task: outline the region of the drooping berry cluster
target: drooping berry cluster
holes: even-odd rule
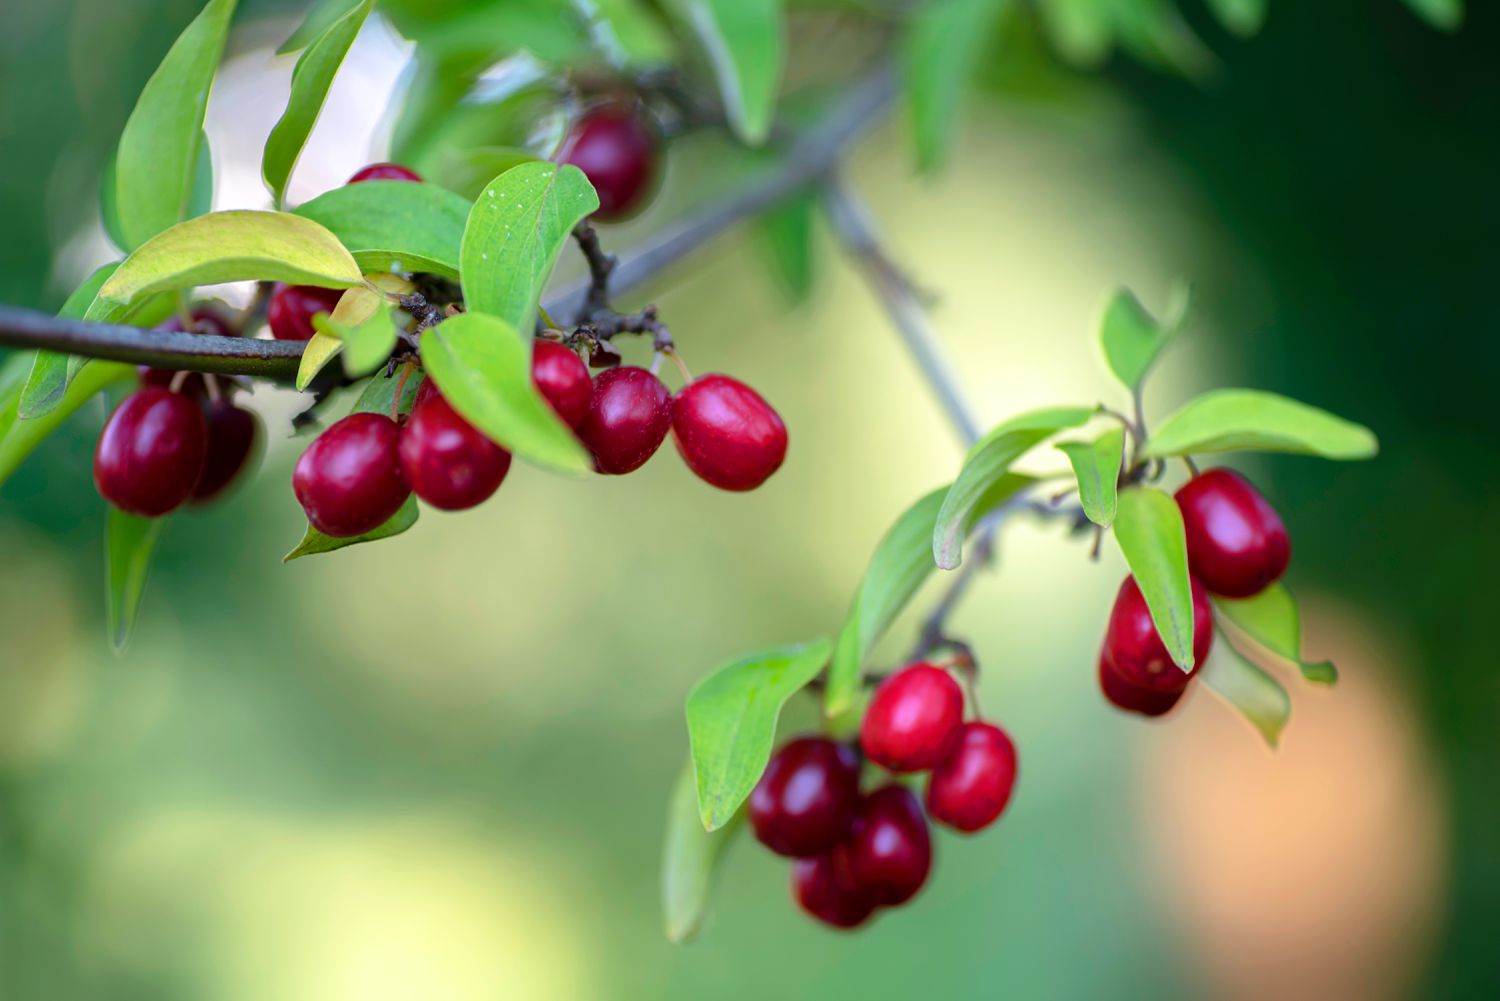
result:
[[[776,753],[748,800],[748,816],[757,838],[775,853],[795,859],[791,889],[800,906],[813,917],[836,928],[857,928],[883,907],[899,906],[911,900],[927,881],[934,852],[927,818],[968,834],[993,824],[1008,804],[1016,777],[1016,750],[1003,729],[984,721],[965,722],[963,691],[946,670],[928,663],[915,663],[890,676],[876,691],[861,724],[859,748],[868,761],[896,775],[928,771],[924,811],[915,794],[898,780],[880,780],[871,791],[862,792],[860,755],[852,746],[822,737],[801,737],[788,742]]]
[[[1195,476],[1175,494],[1185,527],[1192,594],[1194,641],[1192,670],[1184,672],[1173,663],[1154,624],[1142,593],[1133,577],[1127,577],[1118,592],[1099,659],[1098,678],[1106,698],[1117,707],[1151,717],[1163,715],[1176,705],[1204,663],[1213,643],[1213,614],[1207,594],[1231,598],[1253,597],[1282,576],[1290,561],[1290,544],[1282,519],[1265,499],[1242,475],[1219,467]]]

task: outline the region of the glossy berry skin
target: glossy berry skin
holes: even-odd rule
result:
[[[207,502],[220,496],[239,475],[257,448],[262,436],[261,420],[253,413],[238,407],[226,396],[202,405],[207,431],[206,455],[203,470],[193,490],[192,498],[195,503]]]
[[[1151,618],[1147,604],[1134,578],[1127,576],[1119,589],[1107,628],[1102,657],[1119,678],[1134,687],[1160,693],[1180,693],[1202,665],[1211,648],[1213,637],[1213,619],[1206,591],[1196,577],[1190,575],[1194,622],[1194,661],[1191,673],[1185,673],[1173,663]]]
[[[1101,654],[1098,669],[1098,676],[1101,689],[1107,699],[1118,708],[1149,717],[1160,717],[1175,707],[1185,692],[1186,686],[1179,690],[1166,692],[1135,686],[1118,674]]]
[[[316,332],[312,322],[314,316],[319,313],[331,313],[343,294],[342,290],[308,286],[293,286],[277,283],[268,305],[267,318],[273,337],[280,340],[297,341],[308,341]]]
[[[860,801],[858,757],[848,745],[824,738],[810,737],[790,741],[777,752],[748,799],[748,816],[757,838],[775,853],[792,857],[809,857],[829,852],[848,834]]]
[[[963,715],[963,694],[957,683],[946,671],[925,662],[907,667],[890,676],[876,689],[861,724],[860,741],[865,754],[874,762],[894,772],[923,771],[938,765],[954,747]]]
[[[622,366],[604,371],[594,378],[589,410],[577,430],[581,439],[593,454],[598,471],[607,474],[625,474],[642,466],[659,448],[671,425],[671,395],[661,380],[645,369],[632,366]]]
[[[235,336],[225,319],[212,309],[201,307],[192,310],[193,332],[221,336]],[[176,370],[139,366],[138,370],[141,385],[170,388],[178,375]],[[208,395],[203,373],[191,373],[182,380],[179,387],[180,392],[200,399]],[[181,332],[186,328],[179,317],[173,316],[157,326],[157,330]]]
[[[417,172],[398,164],[387,162],[380,162],[365,166],[352,175],[347,184],[352,184],[374,180],[390,180],[416,182],[422,181],[422,177]]]
[[[955,830],[970,833],[986,828],[1002,814],[1011,797],[1017,774],[1017,758],[1014,744],[1003,730],[989,723],[972,722],[961,725],[956,748],[932,772],[927,784],[925,801],[928,815]]]
[[[686,465],[705,482],[728,491],[747,491],[757,488],[781,466],[787,450],[788,432],[778,413],[754,390],[731,377],[712,373],[697,379],[677,393],[672,404],[674,441]]]
[[[158,387],[146,387],[127,397],[109,418],[99,440],[94,458],[94,480],[99,493],[119,510],[145,517],[158,517],[175,509],[189,498],[204,468],[207,433],[204,417],[196,401]]]
[[[400,433],[399,452],[403,473],[413,492],[425,502],[442,510],[460,510],[473,507],[490,497],[503,482],[511,463],[511,454],[470,425],[434,388],[415,406]]]
[[[398,427],[389,417],[374,413],[354,413],[335,423],[314,440],[299,459],[293,473],[293,489],[312,526],[329,537],[350,537],[367,533],[384,523],[400,508],[410,494],[398,456]]]
[[[805,912],[825,924],[838,929],[853,929],[865,923],[879,906],[870,894],[863,889],[850,871],[846,851],[841,847],[831,852],[811,858],[797,860],[793,865],[791,881],[794,897]]]
[[[1284,574],[1290,559],[1290,542],[1282,519],[1256,488],[1234,471],[1218,467],[1194,477],[1177,492],[1176,499],[1184,518],[1190,567],[1211,593],[1240,598],[1255,595]]]
[[[598,194],[600,206],[592,218],[607,223],[627,218],[642,206],[655,180],[658,158],[656,135],[647,120],[623,106],[607,105],[590,110],[575,123],[559,155],[560,162],[578,167],[586,175]]]
[[[859,886],[881,905],[895,906],[910,900],[924,884],[930,871],[932,858],[930,833],[916,796],[903,785],[893,784],[882,787],[865,797],[846,848],[849,868]]]
[[[594,387],[587,367],[574,351],[555,341],[537,340],[533,343],[532,376],[534,385],[562,420],[572,428],[578,428],[587,416]]]

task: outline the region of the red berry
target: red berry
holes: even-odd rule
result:
[[[387,162],[380,162],[365,166],[356,172],[346,183],[351,184],[374,180],[389,180],[418,182],[422,181],[421,176],[411,169],[398,164]]]
[[[860,732],[861,747],[871,760],[892,771],[907,772],[930,769],[943,760],[953,748],[963,716],[963,694],[957,683],[946,671],[925,662],[904,668],[885,680],[876,691],[865,713]]]
[[[795,861],[792,871],[792,888],[799,905],[811,916],[834,928],[851,929],[860,926],[873,914],[877,906],[871,895],[862,888],[849,870],[845,851],[840,848],[819,856]]]
[[[227,321],[215,310],[207,307],[198,307],[191,310],[192,332],[222,336],[236,336]],[[138,370],[141,385],[170,388],[179,373],[175,370],[139,366]],[[180,382],[179,391],[200,400],[208,394],[203,373],[191,373]],[[174,315],[155,328],[164,331],[182,332],[185,328],[180,318]]]
[[[660,379],[645,369],[631,365],[605,370],[594,378],[589,410],[577,430],[581,439],[592,453],[599,471],[608,474],[624,474],[639,468],[656,452],[668,432],[671,422],[670,393]]]
[[[207,433],[204,417],[197,403],[185,396],[157,387],[146,387],[127,397],[109,418],[99,440],[94,458],[94,480],[99,493],[115,507],[132,514],[153,518],[170,512],[189,498],[204,468]]]
[[[419,498],[441,510],[461,510],[476,506],[494,493],[505,478],[511,463],[511,454],[468,423],[434,387],[413,409],[400,433],[399,454],[406,480]]]
[[[1163,692],[1136,686],[1123,678],[1101,654],[1098,669],[1100,687],[1107,699],[1118,708],[1150,717],[1158,717],[1170,711],[1178,703],[1185,691],[1185,687],[1177,691]]]
[[[1201,666],[1211,647],[1213,639],[1213,619],[1206,592],[1195,576],[1190,576],[1194,624],[1193,664],[1191,673],[1185,673],[1173,663],[1151,617],[1147,604],[1134,578],[1128,576],[1120,586],[1107,628],[1102,654],[1108,665],[1121,679],[1135,687],[1161,693],[1180,693]]]
[[[649,123],[630,109],[616,105],[605,105],[587,112],[573,125],[558,159],[582,170],[596,190],[601,204],[593,218],[606,222],[617,221],[631,215],[642,203],[654,181],[657,169],[657,138]]]
[[[226,396],[206,404],[203,409],[206,421],[207,439],[205,463],[192,495],[194,502],[206,502],[221,495],[245,466],[258,444],[261,434],[261,423],[254,413],[235,406]]]
[[[759,486],[783,464],[788,440],[786,427],[777,412],[754,390],[731,377],[712,373],[697,379],[678,393],[672,403],[673,435],[679,452],[691,470],[709,484],[730,491],[749,491]]]
[[[1194,573],[1210,592],[1231,597],[1251,597],[1282,576],[1290,560],[1290,542],[1281,518],[1259,491],[1240,475],[1228,469],[1215,468],[1193,478],[1177,492],[1176,498],[1183,515],[1190,564]]]
[[[587,367],[574,351],[555,341],[537,340],[533,343],[532,378],[537,389],[564,422],[576,430],[588,414],[593,387]]]
[[[312,526],[327,536],[346,537],[361,535],[380,526],[399,510],[411,492],[402,472],[398,454],[399,427],[390,418],[378,413],[357,413],[341,419],[316,438],[299,459],[293,473],[293,489]]]
[[[975,832],[993,823],[1003,812],[1010,799],[1016,779],[1017,759],[1014,744],[1003,730],[989,723],[971,722],[961,726],[957,748],[931,772],[926,791],[927,812],[933,819],[959,831]]]
[[[910,900],[924,884],[930,871],[932,855],[928,826],[915,795],[904,786],[892,783],[866,796],[861,806],[847,849],[849,868],[857,883],[881,905],[895,906]]]
[[[290,286],[278,282],[268,305],[267,317],[273,337],[280,340],[307,341],[316,333],[312,321],[317,313],[331,313],[343,294],[342,290],[308,286]]]
[[[775,853],[795,857],[809,857],[831,851],[848,833],[859,803],[859,759],[848,745],[824,738],[810,737],[790,741],[777,752],[748,799],[748,815],[757,838]]]

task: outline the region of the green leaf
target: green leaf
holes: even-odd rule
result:
[[[811,192],[806,192],[788,199],[761,214],[756,223],[770,266],[779,286],[793,303],[803,303],[810,295],[813,285],[813,223],[817,208],[817,197]]]
[[[277,206],[284,204],[286,185],[305,144],[318,118],[333,80],[371,9],[374,0],[363,0],[332,23],[303,51],[294,68],[287,108],[266,139],[261,172]]]
[[[366,320],[356,324],[341,324],[330,314],[318,314],[312,319],[313,326],[320,333],[342,341],[345,372],[354,379],[370,374],[386,363],[396,345],[398,335],[391,306],[382,302]]]
[[[1151,613],[1151,617],[1170,656],[1185,673],[1193,666],[1194,624],[1184,525],[1180,510],[1171,496],[1154,488],[1134,487],[1120,492],[1114,534]]]
[[[942,164],[955,130],[964,91],[975,75],[998,18],[1009,0],[937,0],[921,5],[910,18],[901,48],[905,94],[910,111],[919,164],[927,172]]]
[[[542,159],[530,150],[518,146],[489,145],[467,149],[440,149],[430,165],[431,177],[444,188],[461,194],[465,199],[478,196],[491,180],[516,166]]]
[[[782,0],[671,0],[670,6],[698,38],[712,66],[731,129],[742,142],[760,146],[769,135],[785,59]]]
[[[1159,323],[1127,288],[1117,290],[1106,307],[1099,328],[1100,343],[1109,368],[1124,385],[1133,392],[1138,391],[1160,354],[1177,336],[1187,309],[1187,285],[1175,285],[1167,320]]]
[[[263,280],[335,288],[351,287],[362,283],[359,266],[335,237],[319,224],[289,213],[240,210],[214,213],[179,223],[153,237],[126,258],[100,289],[100,300],[123,305],[149,293],[242,280]]]
[[[1001,423],[971,448],[956,479],[949,490],[933,528],[931,543],[932,555],[938,567],[952,570],[961,564],[962,544],[992,488],[1008,474],[1010,465],[1028,451],[1061,430],[1082,425],[1096,413],[1095,408],[1063,407],[1031,411]]]
[[[365,277],[368,284],[353,287],[345,291],[327,318],[333,325],[333,330],[358,327],[370,321],[388,302],[384,293],[406,294],[415,289],[411,282],[393,274],[373,274]],[[300,391],[305,390],[324,367],[344,350],[344,342],[334,333],[318,331],[308,340],[301,357],[294,387]],[[316,329],[318,316],[312,318]]]
[[[1079,488],[1080,500],[1085,514],[1091,522],[1106,528],[1112,524],[1116,516],[1118,479],[1123,462],[1124,440],[1124,428],[1113,428],[1092,442],[1060,442],[1056,447],[1065,453],[1073,467]]]
[[[359,536],[338,538],[326,536],[309,525],[300,543],[283,557],[283,563],[307,556],[327,553],[350,546],[385,539],[404,533],[416,523],[419,517],[419,510],[415,497],[408,497],[407,501],[387,522],[367,533]]]
[[[694,938],[707,918],[717,873],[725,852],[742,826],[743,811],[737,811],[723,827],[713,832],[705,831],[699,812],[694,773],[690,764],[682,770],[674,786],[668,811],[663,847],[661,888],[664,928],[667,939],[674,944],[686,943]]]
[[[569,165],[535,162],[515,166],[491,182],[476,200],[462,235],[460,258],[467,309],[499,318],[530,340],[540,296],[560,252],[576,225],[599,207],[598,197],[582,171]]]
[[[1378,452],[1378,441],[1369,429],[1312,406],[1273,393],[1244,389],[1222,389],[1199,395],[1165,419],[1148,440],[1145,455],[1154,458],[1235,451],[1280,452],[1320,456],[1327,459],[1350,460],[1371,458]]]
[[[1265,21],[1267,10],[1267,0],[1209,0],[1208,6],[1226,30],[1241,37],[1251,37],[1258,33]]]
[[[1297,667],[1308,681],[1332,686],[1337,680],[1337,670],[1330,661],[1309,663],[1302,660],[1300,615],[1294,597],[1281,583],[1273,583],[1257,595],[1243,599],[1214,598],[1214,602],[1220,614],[1233,626],[1263,648],[1281,660]]]
[[[23,373],[28,372],[33,363],[30,353],[20,353],[8,359],[4,371],[7,375],[0,383],[6,388],[0,394],[0,483],[4,482],[38,445],[90,399],[107,386],[136,376],[136,366],[115,362],[95,361],[84,367],[67,388],[56,405],[38,416],[18,421],[18,408],[24,383]]]
[[[423,332],[420,344],[421,361],[450,404],[470,423],[516,455],[561,471],[582,473],[593,468],[590,458],[575,436],[535,389],[531,379],[531,339],[522,337],[502,319],[481,313],[470,312],[451,317]]]
[[[1202,682],[1236,709],[1258,730],[1272,748],[1276,747],[1290,714],[1290,699],[1285,689],[1269,674],[1240,654],[1221,633],[1200,673]]]
[[[54,352],[42,351],[37,353],[19,400],[17,414],[21,420],[33,419],[48,412],[60,402],[70,380],[68,356]],[[56,315],[62,317],[75,319],[83,317],[97,295],[99,289],[119,264],[112,263],[96,268],[67,299]]]
[[[369,379],[350,413],[381,413],[389,416],[410,411],[417,392],[424,380],[424,374],[415,368],[413,363],[407,362],[395,374],[389,377],[379,374]],[[401,399],[397,402],[396,395],[399,390]]]
[[[1462,25],[1464,17],[1464,0],[1403,0],[1408,7],[1432,27],[1444,31],[1456,31]]]
[[[111,641],[116,652],[123,650],[130,636],[139,608],[149,569],[150,559],[164,522],[161,518],[149,519],[127,514],[112,507],[107,512],[105,537],[108,625]]]
[[[576,3],[581,12],[590,14],[590,33],[596,46],[607,53],[614,64],[629,67],[646,67],[670,64],[674,54],[671,36],[647,5],[639,0],[591,0],[587,3]]]
[[[131,251],[184,218],[191,202],[199,168],[203,120],[210,87],[219,62],[235,5],[234,0],[212,0],[183,32],[145,86],[123,130],[115,160],[114,216],[123,248]]]
[[[362,271],[433,273],[456,280],[460,273],[460,248],[472,203],[435,184],[390,180],[376,180],[335,188],[299,206],[294,213],[321,224],[348,249]]]
[[[305,17],[294,32],[276,51],[276,56],[287,55],[304,49],[325,32],[331,25],[357,6],[364,4],[368,0],[314,0]]]
[[[781,707],[790,696],[808,684],[829,660],[830,644],[822,639],[810,643],[781,647],[753,653],[720,668],[699,682],[686,699],[686,712],[700,817],[704,828],[714,832],[728,823],[756,784],[769,761]]]

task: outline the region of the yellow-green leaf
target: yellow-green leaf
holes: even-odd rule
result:
[[[717,873],[727,848],[735,839],[743,819],[743,810],[737,812],[717,831],[706,831],[700,818],[694,773],[690,764],[683,769],[674,786],[668,810],[661,870],[661,891],[665,936],[676,945],[693,940],[707,918]]]

